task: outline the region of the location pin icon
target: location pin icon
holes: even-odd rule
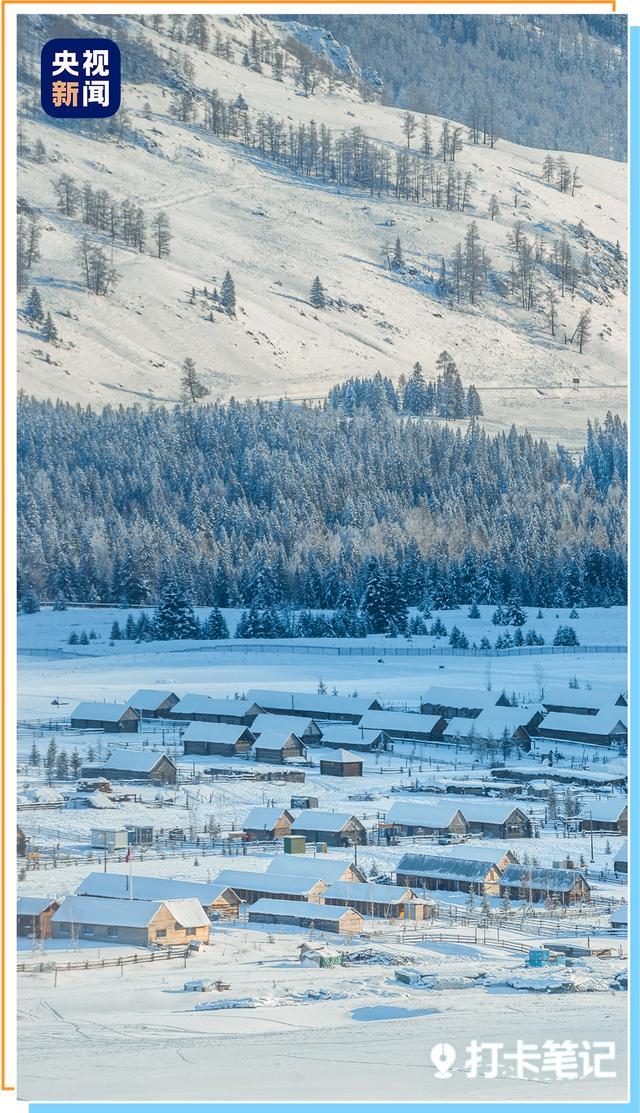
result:
[[[435,1068],[435,1073],[434,1077],[443,1079],[451,1077],[451,1073],[450,1068],[456,1060],[456,1053],[454,1047],[448,1043],[437,1043],[432,1049],[430,1055],[431,1061]]]

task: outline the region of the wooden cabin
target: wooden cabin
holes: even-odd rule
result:
[[[608,798],[583,803],[580,819],[580,828],[584,833],[589,831],[617,834],[627,834],[628,824],[628,809],[627,800],[620,795]]]
[[[509,865],[504,871],[499,882],[500,896],[529,903],[545,902],[549,899],[558,904],[566,905],[590,901],[591,897],[591,888],[585,876],[580,871],[542,867],[527,867],[520,865]]]
[[[628,840],[625,839],[623,843],[618,848],[614,857],[614,869],[616,873],[628,874]]]
[[[546,711],[567,714],[577,714],[595,716],[604,708],[611,707],[627,707],[627,700],[623,692],[600,687],[586,689],[582,688],[569,688],[553,687],[545,690],[541,703]]]
[[[251,731],[258,739],[264,732],[268,735],[292,733],[302,741],[304,745],[320,744],[323,736],[323,731],[313,718],[307,718],[303,716],[287,715],[276,715],[261,712],[253,720],[251,724]]]
[[[127,702],[127,706],[133,708],[143,719],[162,718],[169,718],[173,708],[179,701],[179,697],[175,692],[167,690],[138,689]]]
[[[402,857],[396,869],[396,880],[399,885],[406,885],[418,891],[437,890],[492,895],[498,895],[501,872],[497,864],[486,851],[483,858],[462,858],[440,854],[407,854]]]
[[[112,781],[142,781],[157,784],[175,784],[177,780],[177,767],[174,761],[169,755],[148,750],[137,751],[124,749],[115,751],[101,763],[83,767],[80,772],[83,778],[94,776],[105,776]]]
[[[242,829],[248,841],[270,841],[282,838],[290,833],[294,817],[287,809],[272,807],[259,806],[252,809],[244,821]]]
[[[202,694],[187,694],[172,708],[169,714],[169,718],[176,721],[194,721],[249,726],[261,709],[251,701],[239,699],[216,699]]]
[[[267,867],[267,872],[292,877],[309,877],[323,880],[329,885],[338,881],[344,881],[352,883],[365,882],[366,878],[363,873],[353,862],[330,857],[324,854],[307,854],[303,855],[275,855]]]
[[[509,706],[509,702],[504,692],[498,695],[494,692],[489,692],[483,689],[472,689],[461,687],[449,687],[433,685],[427,691],[421,702],[421,713],[425,715],[436,715],[448,720],[458,717],[473,718],[477,717],[484,709],[499,706]]]
[[[252,747],[251,755],[254,760],[266,762],[272,764],[283,764],[287,761],[304,759],[306,755],[306,748],[302,741],[297,735],[290,732],[275,730],[269,731],[263,730]]]
[[[541,722],[538,728],[540,738],[611,747],[617,745],[627,745],[627,708],[617,706],[598,711],[596,715],[587,715],[579,713],[566,714],[561,712],[550,711]]]
[[[533,832],[531,820],[523,810],[508,800],[465,797],[456,801],[467,822],[470,833],[508,840],[516,838],[532,838]]]
[[[17,935],[23,937],[30,937],[41,940],[45,940],[51,937],[51,918],[53,914],[60,906],[58,901],[52,898],[30,897],[19,897],[17,903]]]
[[[116,899],[73,895],[66,899],[51,917],[52,934],[54,938],[88,939],[106,943],[114,943],[145,946],[186,944],[194,941],[209,942],[210,921],[199,901],[195,899],[181,899],[158,901]]]
[[[403,919],[405,914],[405,904],[415,899],[412,889],[402,884],[391,885],[371,883],[353,883],[346,881],[336,881],[327,888],[323,895],[323,901],[325,905],[345,906],[354,909],[364,916],[386,919]]]
[[[199,721],[192,721],[187,727],[182,737],[184,755],[209,755],[238,756],[247,754],[255,741],[255,736],[249,728],[241,724],[215,723]]]
[[[362,915],[354,909],[337,906],[264,898],[256,902],[248,911],[249,921],[255,923],[289,925],[307,929],[312,927],[322,931],[353,935],[361,933],[366,925]]]
[[[367,753],[391,749],[391,741],[383,731],[362,731],[358,725],[343,723],[333,723],[324,725],[321,742],[322,748],[333,749],[346,748],[351,751],[358,753]]]
[[[75,892],[75,896],[87,896],[105,899],[156,901],[196,899],[210,919],[215,919],[221,916],[236,916],[240,905],[240,898],[225,886],[218,883],[204,883],[196,881],[185,881],[153,876],[141,876],[137,874],[105,872],[93,872],[79,884]]]
[[[327,887],[327,883],[320,879],[307,876],[295,876],[279,875],[272,872],[260,872],[244,870],[226,869],[219,874],[216,880],[218,884],[232,888],[241,900],[250,905],[264,897],[292,901],[320,902]]]
[[[438,802],[418,803],[399,801],[393,804],[388,813],[387,818],[397,833],[403,835],[463,835],[468,833],[469,826],[459,806],[446,800],[439,800]]]
[[[363,774],[363,763],[362,759],[344,749],[338,749],[329,757],[320,759],[320,772],[322,775],[343,777],[361,777]]]
[[[139,731],[140,716],[138,712],[131,707],[125,704],[93,702],[86,701],[80,703],[71,714],[70,720],[71,728],[81,730],[102,730],[107,733],[135,733]]]
[[[363,715],[370,710],[381,710],[381,704],[375,699],[367,699],[352,697],[343,697],[313,693],[287,692],[268,690],[252,689],[247,694],[247,699],[260,706],[263,711],[273,715],[291,715],[315,720],[358,723]]]
[[[424,742],[440,739],[446,726],[446,721],[442,715],[410,712],[386,711],[373,710],[365,713],[359,723],[356,729],[366,735],[370,733],[376,734],[383,732],[388,739]]]
[[[367,841],[367,832],[361,821],[354,816],[346,813],[329,812],[318,809],[311,809],[304,812],[295,819],[291,827],[291,833],[304,835],[308,843],[325,843],[332,846],[340,846],[365,845]]]

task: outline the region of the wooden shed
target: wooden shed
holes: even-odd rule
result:
[[[127,702],[127,706],[133,708],[143,718],[169,718],[171,710],[179,701],[179,697],[175,692],[168,690],[138,689]]]
[[[365,713],[359,723],[357,729],[365,734],[383,732],[385,736],[391,739],[424,742],[440,738],[446,726],[446,722],[443,716],[435,714],[424,714],[413,712],[383,711],[373,710]]]
[[[99,729],[109,733],[138,733],[140,718],[139,713],[126,704],[91,702],[86,701],[80,703],[71,714],[70,720],[71,728],[85,730]]]
[[[361,821],[354,816],[347,813],[328,812],[317,809],[311,809],[304,812],[294,820],[291,829],[292,834],[300,834],[306,836],[307,842],[325,843],[332,846],[346,846],[366,844],[367,836],[366,830]]]
[[[306,745],[320,743],[323,735],[321,728],[312,717],[289,715],[277,715],[261,712],[252,720],[251,729],[253,734],[258,737],[265,732],[269,735],[277,733],[284,734],[288,732],[297,736]]]
[[[625,839],[623,843],[618,848],[614,857],[614,869],[616,873],[627,874],[628,872],[628,840]]]
[[[249,728],[241,724],[215,723],[199,721],[192,721],[187,727],[182,737],[184,755],[211,755],[236,756],[248,753],[255,740],[255,736]]]
[[[286,809],[264,806],[259,806],[252,809],[243,822],[242,829],[248,841],[270,841],[282,838],[290,833],[293,821],[293,814]]]
[[[625,745],[627,741],[627,710],[619,705],[599,711],[594,715],[587,715],[579,713],[568,714],[560,712],[550,711],[538,726],[538,733],[541,738],[604,746]]]
[[[42,940],[50,938],[51,934],[51,918],[53,914],[60,906],[57,900],[51,898],[29,897],[19,897],[17,903],[17,936],[27,936]]]
[[[499,706],[509,706],[509,701],[504,693],[497,695],[484,689],[472,689],[461,687],[450,687],[434,685],[429,687],[421,702],[421,713],[427,715],[438,715],[448,720],[458,717],[476,718],[485,708]]]
[[[591,900],[591,888],[584,875],[580,871],[542,867],[526,867],[522,865],[509,865],[503,873],[499,883],[500,896],[531,903],[546,902],[549,898],[555,903],[567,905]]]
[[[356,755],[344,749],[338,749],[330,757],[320,758],[320,773],[323,775],[345,777],[361,777],[363,774],[363,760]]]
[[[598,686],[589,688],[571,688],[554,687],[546,689],[541,701],[545,710],[568,714],[578,714],[594,716],[605,707],[627,707],[626,695],[618,690]]]
[[[97,941],[146,946],[150,944],[163,945],[186,944],[193,941],[208,942],[211,922],[197,899],[181,899],[161,901],[129,900],[81,896],[72,896],[67,898],[51,917],[53,938],[92,939]]]
[[[297,735],[286,731],[282,732],[276,729],[271,731],[263,730],[254,744],[252,750],[252,757],[257,761],[261,761],[273,764],[282,764],[289,760],[302,759],[306,756],[306,749],[302,741]]]
[[[275,855],[267,867],[267,872],[288,876],[298,876],[309,877],[323,880],[328,884],[338,881],[359,882],[365,882],[366,878],[360,869],[351,861],[329,857],[325,854],[306,854],[302,856]]]
[[[524,811],[507,800],[476,799],[471,797],[467,797],[457,802],[471,833],[506,839],[521,838],[532,838],[533,832],[531,820]]]
[[[313,927],[319,930],[352,935],[363,931],[365,924],[363,916],[352,908],[322,904],[263,898],[255,903],[248,911],[249,921],[254,923],[290,925],[305,928]]]

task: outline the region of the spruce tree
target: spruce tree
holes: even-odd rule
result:
[[[220,301],[226,313],[230,316],[236,316],[236,295],[234,282],[228,269],[221,286],[220,295]]]
[[[229,630],[223,615],[218,607],[214,607],[210,612],[203,626],[203,636],[209,640],[225,640],[229,638]]]
[[[172,576],[166,584],[158,607],[155,612],[153,621],[157,640],[179,640],[196,638],[198,631],[197,624],[193,609],[183,589]]]
[[[59,338],[57,328],[49,311],[46,316],[43,332],[43,337],[45,341],[55,343]]]
[[[327,303],[325,290],[318,276],[316,276],[313,281],[311,286],[309,300],[312,306],[317,309],[324,309]]]
[[[32,287],[25,308],[25,314],[27,318],[32,325],[40,324],[44,319],[44,312],[39,291],[34,287]]]

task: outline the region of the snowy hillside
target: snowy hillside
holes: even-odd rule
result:
[[[310,96],[301,91],[299,60],[284,50],[288,27],[245,15],[207,20],[209,39],[205,47],[170,40],[168,19],[144,25],[118,17],[103,33],[146,39],[145,57],[158,59],[154,81],[124,85],[124,112],[114,128],[66,131],[35,108],[26,77],[18,172],[25,224],[39,211],[40,241],[20,295],[18,386],[31,394],[99,405],[177,401],[182,363],[190,356],[214,398],[318,397],[347,376],[382,373],[396,380],[418,360],[430,374],[440,351],[450,351],[465,382],[480,388],[486,422],[492,427],[526,422],[533,431],[573,444],[582,441],[586,418],[626,409],[626,320],[625,265],[615,243],[626,244],[626,166],[585,155],[567,155],[571,171],[578,169],[575,196],[543,178],[545,152],[498,141],[496,146],[470,143],[464,128],[454,171],[472,184],[461,211],[368,191],[293,169],[259,154],[252,136],[261,113],[279,120],[293,137],[301,125],[331,128],[334,143],[355,128],[387,152],[394,177],[397,154],[407,150],[403,112],[363,100],[362,84],[344,83],[344,71],[318,72]],[[144,212],[148,231],[141,249],[83,223],[81,203],[71,216],[60,211],[52,181],[68,174],[78,190],[106,191],[119,208],[128,198]],[[436,288],[443,257],[448,270],[473,221],[488,259],[488,283],[476,305],[456,298],[450,272],[445,296]],[[512,240],[516,220],[529,241],[544,240],[533,308],[525,309],[511,273],[519,260]],[[86,292],[78,254],[84,234],[104,251],[118,278],[104,297]],[[241,108],[240,134],[220,135],[206,125],[211,92]],[[575,264],[574,292],[561,293],[552,254],[565,235]],[[23,311],[33,285],[56,326],[58,341],[44,340],[41,324],[27,320]],[[229,270],[236,285],[236,317],[226,315],[211,298]],[[162,210],[169,215],[170,255],[158,259],[152,221]],[[283,54],[282,73],[272,64],[252,64],[252,38],[259,34],[268,56]],[[309,303],[310,285],[318,274],[333,304],[317,311]],[[27,37],[34,59],[51,28],[35,18]],[[591,309],[591,328],[582,355],[572,337],[582,313]],[[447,174],[437,153],[443,120],[428,118],[435,154],[424,162]],[[96,23],[75,16],[64,21],[72,34],[96,33]],[[397,236],[401,239],[403,266],[387,266]],[[547,310],[552,289],[558,300],[552,337]],[[29,49],[25,49],[20,73],[29,73]],[[420,121],[410,151],[420,147]],[[491,219],[492,196],[500,209]]]

